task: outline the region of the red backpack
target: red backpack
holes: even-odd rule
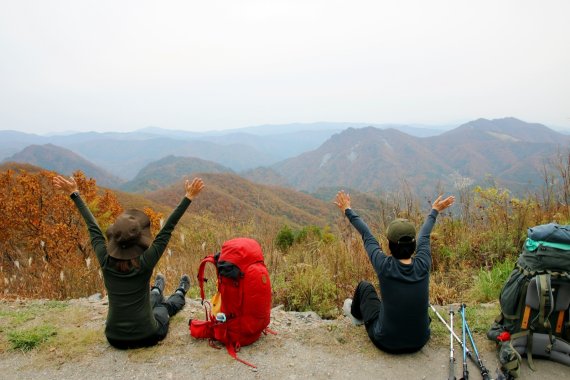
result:
[[[267,328],[270,322],[271,300],[271,287],[269,275],[263,260],[262,249],[257,241],[247,238],[237,238],[224,242],[220,253],[207,256],[201,261],[198,272],[198,279],[202,301],[206,311],[206,321],[191,320],[189,325],[190,333],[194,338],[208,338],[212,346],[216,347],[213,342],[215,340],[225,345],[229,354],[237,360],[255,368],[255,366],[238,358],[236,353],[241,346],[252,344],[265,332],[273,332]],[[207,263],[211,263],[216,266],[218,291],[209,302],[204,300],[204,270]]]

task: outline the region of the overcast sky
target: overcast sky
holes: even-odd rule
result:
[[[477,118],[516,117],[529,122],[539,122],[555,128],[570,128],[570,0],[477,0],[400,0],[396,1],[326,0],[201,0],[162,1],[84,0],[0,0],[0,129],[45,133],[71,130],[128,131],[149,126],[196,131],[235,128],[265,124],[320,121],[454,125]]]

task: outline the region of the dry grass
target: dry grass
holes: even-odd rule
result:
[[[166,293],[174,291],[182,274],[186,273],[195,280],[200,261],[207,255],[218,252],[224,241],[236,237],[250,237],[260,242],[273,283],[275,305],[283,303],[288,310],[315,310],[325,317],[335,317],[344,298],[350,296],[360,279],[378,283],[363,248],[361,238],[345,219],[338,214],[333,225],[323,217],[326,213],[318,202],[309,203],[322,222],[318,227],[292,225],[296,233],[305,233],[289,247],[278,247],[275,240],[287,219],[286,200],[294,201],[298,212],[308,196],[290,191],[266,188],[256,197],[249,194],[256,191],[254,185],[235,178],[221,176],[215,191],[231,193],[233,198],[258,202],[263,198],[278,205],[272,212],[281,218],[261,218],[248,203],[248,218],[239,212],[240,205],[228,201],[226,212],[218,207],[215,214],[208,210],[208,197],[202,199],[199,207],[193,204],[191,211],[184,216],[174,232],[168,247],[155,270],[166,275]],[[433,263],[430,298],[436,304],[477,300],[495,300],[506,270],[517,255],[523,242],[527,227],[555,220],[562,224],[569,220],[568,210],[555,203],[541,204],[537,195],[517,200],[506,191],[490,188],[475,190],[467,195],[469,208],[459,204],[453,207],[463,213],[440,215],[432,235],[432,253]],[[34,240],[17,247],[3,247],[0,265],[0,279],[4,284],[4,298],[27,297],[57,299],[75,298],[105,292],[97,262],[87,240],[83,225],[74,210],[44,217],[51,222],[62,219],[67,220],[68,228],[53,235],[61,238],[65,230],[76,243],[65,252],[57,252],[57,246],[50,246],[54,259],[46,260],[43,246]],[[419,226],[428,212],[419,206],[420,202],[409,198],[399,200],[396,195],[374,203],[381,208],[376,211],[365,210],[367,221],[378,240],[384,245],[383,228],[393,216],[407,217]],[[157,214],[169,212],[169,207],[150,202],[144,197],[120,193],[121,201],[132,207],[158,207]],[[160,195],[171,203],[174,196],[170,190]],[[213,294],[215,285],[213,280],[207,286],[209,294]],[[188,296],[198,296],[198,288],[193,286]],[[208,268],[206,277],[215,278],[214,269]],[[101,215],[105,224],[109,222],[110,214]],[[31,181],[38,186],[46,186],[44,181]],[[299,220],[301,214],[295,214],[294,220]],[[54,196],[51,188],[45,192]],[[240,185],[232,190],[232,183]],[[491,270],[500,266],[503,270]]]
[[[486,333],[499,313],[499,307],[497,302],[492,304],[474,305],[468,304],[466,308],[466,319],[470,329],[477,342],[486,340]],[[442,323],[430,308],[429,313],[432,320],[430,328],[432,333],[431,336],[430,344],[441,345],[449,344],[450,333],[446,326]],[[462,322],[461,316],[459,312],[459,304],[453,304],[454,314],[454,330],[457,336],[461,338]],[[449,306],[442,307],[440,306],[434,306],[449,325]]]

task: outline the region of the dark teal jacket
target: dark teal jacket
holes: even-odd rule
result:
[[[365,249],[379,280],[382,303],[379,316],[374,325],[374,339],[378,345],[387,350],[395,352],[404,351],[411,351],[419,349],[429,340],[430,335],[428,311],[429,305],[429,280],[431,264],[430,235],[438,214],[436,210],[432,209],[418,234],[416,252],[411,264],[403,264],[392,256],[387,256],[382,250],[377,240],[371,233],[365,222],[352,209],[346,209],[345,214],[353,225],[362,236]]]
[[[140,263],[140,268],[134,268],[128,272],[124,273],[111,268],[107,251],[106,241],[102,232],[91,212],[81,197],[75,197],[74,202],[86,223],[90,237],[92,246],[95,252],[101,268],[106,289],[108,294],[109,304],[105,333],[108,338],[120,341],[132,341],[146,338],[154,335],[159,328],[153,314],[150,303],[150,280],[153,270],[166,248],[174,228],[192,201],[185,196],[169,217],[149,248],[139,257]]]

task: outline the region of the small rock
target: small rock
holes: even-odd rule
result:
[[[271,312],[275,312],[283,309],[284,307],[284,305],[282,304],[279,305],[271,309]]]
[[[91,302],[98,302],[102,300],[102,296],[101,293],[96,293],[88,297],[88,301]]]

